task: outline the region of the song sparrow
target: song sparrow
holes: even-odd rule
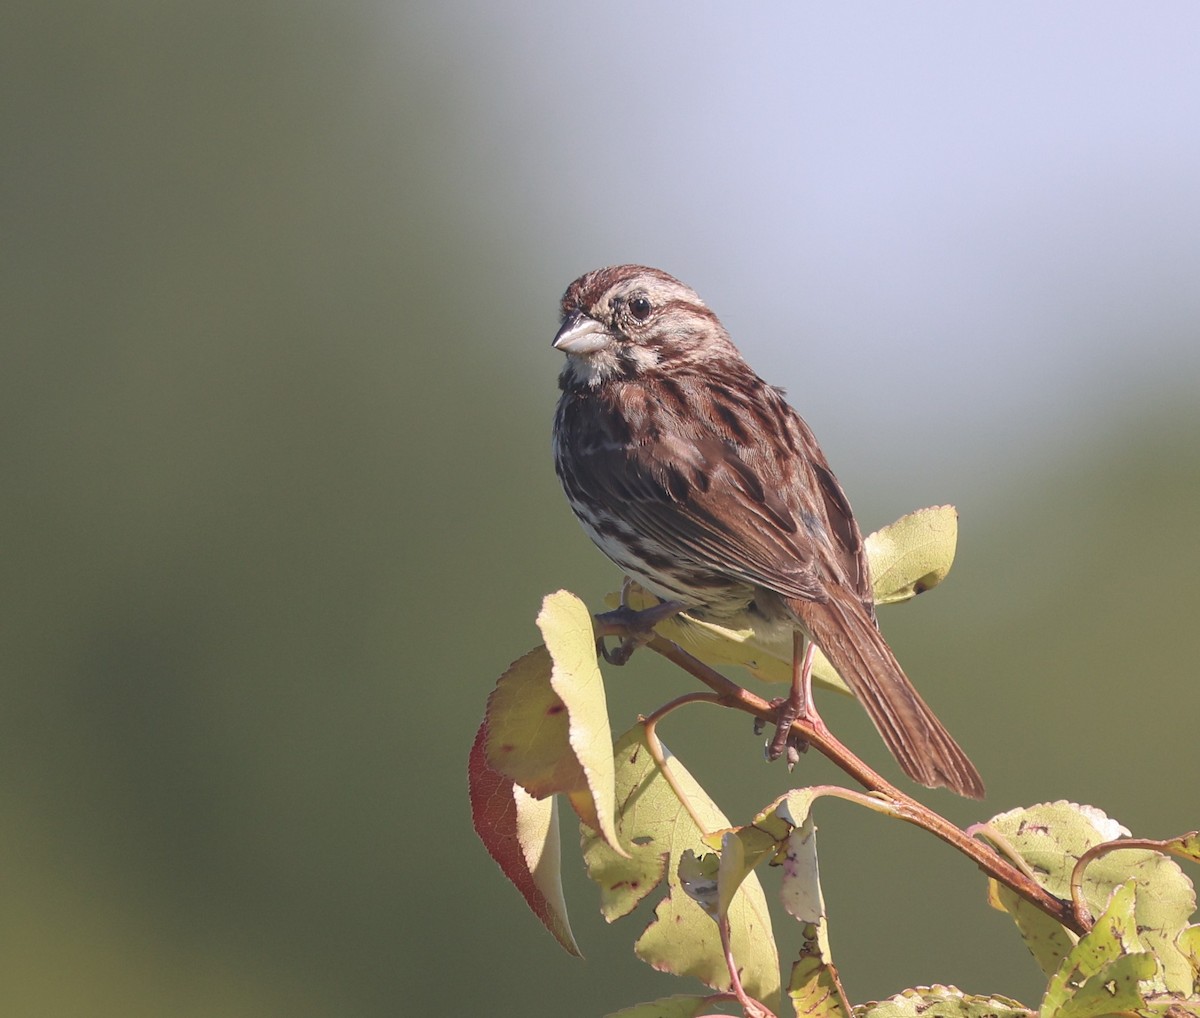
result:
[[[561,303],[562,323],[552,345],[566,354],[554,427],[555,467],[573,510],[592,539],[624,572],[661,599],[679,602],[689,615],[730,625],[753,627],[761,640],[790,640],[798,679],[806,640],[815,641],[864,706],[903,770],[917,782],[979,799],[985,790],[976,769],[912,686],[877,627],[863,540],[847,499],[806,423],[785,400],[783,392],[760,379],[739,354],[719,320],[694,291],[659,269],[624,264],[587,273],[568,286]],[[803,710],[800,688],[793,697]]]

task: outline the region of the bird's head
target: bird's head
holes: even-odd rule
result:
[[[676,371],[715,355],[727,355],[733,348],[720,322],[693,289],[660,270],[638,265],[617,265],[595,270],[576,279],[565,291],[561,304],[562,320],[552,346],[569,357],[562,378],[564,386],[594,386],[615,378],[629,379],[660,369]]]

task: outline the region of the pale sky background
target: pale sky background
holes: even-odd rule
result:
[[[450,88],[470,112],[445,163],[448,181],[469,194],[485,179],[508,196],[479,210],[479,229],[541,251],[557,270],[546,306],[577,272],[608,261],[641,260],[657,264],[692,284],[717,310],[759,372],[788,388],[803,412],[831,420],[852,395],[865,432],[903,429],[941,452],[968,452],[997,442],[1040,443],[1056,432],[1069,441],[1136,399],[1192,392],[1200,375],[1200,8],[1191,3],[927,4],[524,4],[515,7],[454,3],[403,14],[404,31],[419,26],[437,60],[456,54]]]

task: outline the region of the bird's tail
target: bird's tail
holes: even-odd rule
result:
[[[859,602],[833,595],[826,602],[788,601],[809,634],[862,703],[899,765],[913,780],[928,787],[945,787],[965,797],[980,799],[984,797],[984,785],[978,771],[912,685],[873,620]]]

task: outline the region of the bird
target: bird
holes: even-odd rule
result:
[[[568,286],[561,300],[561,321],[551,346],[565,355],[553,428],[554,466],[571,508],[589,537],[628,577],[687,616],[735,628],[754,628],[756,638],[769,644],[791,643],[794,682],[789,711],[780,714],[780,728],[814,710],[806,688],[814,644],[820,648],[864,707],[902,770],[917,783],[981,799],[985,789],[978,771],[912,685],[878,627],[863,539],[848,500],[809,427],[779,389],[758,376],[738,351],[718,317],[691,288],[660,269],[626,263],[586,272]],[[770,755],[779,755],[785,746],[778,735]]]

